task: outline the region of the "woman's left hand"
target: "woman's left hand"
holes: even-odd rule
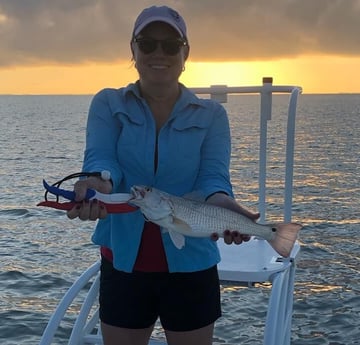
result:
[[[222,193],[216,193],[207,199],[207,203],[215,205],[226,208],[244,215],[249,218],[255,221],[260,217],[260,213],[253,213],[237,203],[234,199],[227,195]],[[233,231],[228,229],[223,232],[224,243],[229,244],[240,244],[246,242],[250,240],[251,236],[246,234],[242,234],[237,231]],[[218,233],[214,233],[210,236],[212,240],[217,241],[220,237]]]
[[[248,242],[249,241],[251,237],[250,235],[242,234],[237,231],[225,230],[223,233],[224,243],[228,244],[232,244],[233,243],[238,245],[244,242]],[[219,239],[219,235],[218,233],[214,233],[211,235],[211,239],[215,241],[216,241]]]

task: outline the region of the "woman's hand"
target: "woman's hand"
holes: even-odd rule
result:
[[[207,199],[207,203],[226,208],[244,215],[249,218],[255,221],[260,217],[260,213],[253,213],[237,203],[234,199],[227,195],[222,193],[216,193],[211,196]],[[250,240],[251,236],[246,234],[241,234],[237,231],[232,231],[228,229],[223,232],[224,242],[227,244],[240,244],[246,242]],[[214,233],[210,236],[212,240],[217,241],[219,238],[219,234]]]
[[[97,200],[84,200],[86,193],[87,189],[94,189],[100,192],[108,194],[112,191],[112,185],[110,181],[105,181],[100,178],[96,177],[89,177],[89,178],[82,180],[77,181],[74,185],[74,191],[76,195],[75,201],[80,202],[67,212],[68,219],[73,219],[78,218],[82,220],[93,220],[102,219],[107,216],[107,212],[105,207]]]

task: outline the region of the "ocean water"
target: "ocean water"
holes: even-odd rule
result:
[[[93,222],[69,221],[62,211],[35,207],[43,198],[42,178],[53,182],[71,173],[80,171],[84,142],[86,118],[91,96],[0,96],[0,345],[37,344],[51,314],[64,293],[81,272],[98,259],[98,249],[90,242],[93,226]],[[297,264],[291,344],[296,345],[347,345],[360,344],[360,261],[359,257],[360,207],[360,95],[303,95],[299,97],[296,131],[293,220],[305,224],[300,236],[301,253]],[[243,204],[255,210],[257,206],[258,123],[259,101],[257,96],[232,96],[226,106],[231,122],[233,141],[232,176],[236,197]],[[253,289],[229,286],[223,288],[223,317],[216,325],[214,344],[261,344],[269,289],[266,284]],[[273,117],[269,124],[269,152],[268,172],[269,179],[268,220],[281,219],[282,205],[285,122],[288,95],[274,96]],[[78,309],[75,305],[69,312],[56,337],[55,344],[65,344],[64,338],[70,333],[70,323]],[[154,336],[162,338],[161,329],[157,326]]]

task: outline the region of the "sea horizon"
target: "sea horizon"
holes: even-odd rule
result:
[[[58,93],[50,94],[52,93],[47,94],[37,93],[6,93],[0,94],[0,96],[92,96],[94,95],[102,89],[100,89],[92,93]],[[312,96],[335,95],[360,95],[360,91],[358,92],[345,92],[323,93],[310,93],[302,92],[301,95]],[[249,94],[245,93],[243,94],[232,94],[233,96],[237,95],[241,96],[242,95],[250,96],[249,95],[257,96],[259,94]],[[287,94],[285,93],[274,93],[273,96]],[[191,88],[204,87],[202,86],[192,86],[190,87],[186,86],[191,89]],[[296,87],[298,87],[296,86],[302,87],[298,85],[292,85]],[[274,86],[282,86],[280,85],[275,85],[274,83]],[[121,86],[117,88],[120,88],[125,86]],[[206,87],[211,87],[209,86],[203,86]],[[251,85],[254,86],[258,86],[256,85]],[[232,86],[227,86],[230,87],[234,87]],[[242,87],[244,86],[240,86],[238,87]],[[260,86],[262,85],[257,85]]]

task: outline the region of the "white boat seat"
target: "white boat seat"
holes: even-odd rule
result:
[[[243,243],[239,246],[235,245],[226,245],[223,241],[219,241],[218,245],[220,250],[222,259],[218,266],[220,279],[224,282],[237,283],[245,283],[245,285],[252,285],[253,283],[270,282],[272,281],[272,276],[276,273],[286,270],[292,263],[298,254],[300,248],[298,243],[295,244],[289,259],[282,258],[265,240],[259,239],[252,239],[251,241]]]

